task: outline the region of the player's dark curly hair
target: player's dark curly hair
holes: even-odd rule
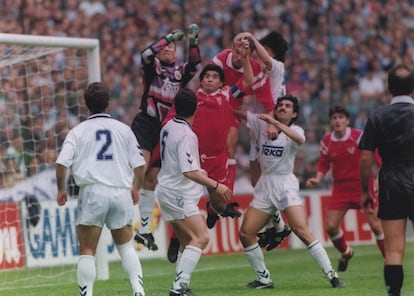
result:
[[[272,31],[261,39],[258,41],[264,46],[266,46],[270,48],[273,53],[275,59],[281,62],[285,62],[285,56],[288,49],[288,44],[281,34],[275,31]]]
[[[216,65],[211,64],[207,64],[202,70],[200,73],[199,78],[201,80],[202,80],[207,72],[208,71],[214,71],[218,73],[220,77],[220,81],[224,83],[225,78],[224,76],[224,72],[222,68]]]
[[[292,102],[293,104],[293,111],[296,112],[296,117],[291,120],[289,124],[290,125],[296,121],[299,115],[300,106],[297,97],[294,96],[289,94],[285,94],[287,95],[278,98],[277,101],[276,106],[282,101],[284,100],[288,100]]]
[[[389,71],[388,76],[388,88],[390,92],[393,96],[409,95],[413,92],[414,88],[414,74],[412,69],[405,65],[399,64],[394,67]]]
[[[174,102],[177,117],[186,118],[191,116],[195,113],[197,106],[197,97],[195,93],[195,92],[188,88],[184,88],[179,90],[175,97]]]
[[[105,112],[106,108],[108,107],[110,96],[110,90],[106,87],[104,83],[100,82],[94,82],[89,84],[84,93],[85,103],[87,107],[91,114],[101,113]]]
[[[330,106],[329,113],[329,118],[330,118],[336,113],[342,114],[346,116],[348,118],[350,117],[350,113],[349,112],[344,106],[340,105],[335,105],[331,107]]]

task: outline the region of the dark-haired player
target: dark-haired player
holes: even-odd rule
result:
[[[340,105],[336,105],[330,108],[329,113],[330,125],[333,131],[325,135],[320,142],[320,157],[318,164],[317,175],[313,178],[308,179],[306,183],[307,187],[314,187],[318,186],[327,172],[331,170],[333,181],[333,186],[332,195],[327,206],[325,221],[325,228],[334,246],[341,254],[338,266],[338,271],[345,271],[348,265],[348,261],[353,257],[353,250],[347,243],[340,225],[349,209],[360,209],[360,198],[361,194],[360,189],[360,177],[359,170],[360,152],[358,148],[359,141],[362,134],[361,130],[349,127],[349,113],[347,109]],[[381,221],[376,217],[376,213],[369,211],[364,211],[365,216],[369,225],[376,237],[377,244],[382,254],[384,254],[384,234],[381,225]],[[377,161],[377,169],[381,165]]]
[[[272,97],[275,104],[278,98],[286,94],[284,81],[285,69],[284,65],[285,57],[288,47],[288,43],[279,32],[272,31],[258,41],[250,32],[245,32],[241,33],[236,36],[236,42],[246,39],[251,40],[257,56],[261,62],[264,72],[269,78]],[[275,212],[266,227],[265,231],[258,234],[260,247],[265,247],[269,251],[278,246],[291,232],[290,227],[284,223],[279,211],[275,208]],[[258,159],[258,154],[259,150],[257,144],[257,138],[251,133],[250,142],[250,149],[249,153],[250,163],[249,167],[251,176],[251,181],[254,188],[261,173],[260,166]],[[264,113],[263,105],[256,100],[253,103],[253,113]]]
[[[219,66],[211,64],[206,65],[202,70],[199,76],[200,80],[200,86],[197,91],[198,105],[192,128],[198,138],[199,144],[200,164],[210,177],[222,183],[226,184],[229,188],[233,187],[233,180],[229,177],[228,168],[228,156],[226,148],[227,137],[230,126],[234,120],[233,111],[230,100],[242,100],[244,95],[244,90],[248,88],[251,83],[253,78],[253,74],[249,59],[251,52],[246,41],[241,50],[241,60],[244,70],[244,74],[233,87],[224,86],[225,77],[224,72]],[[228,201],[224,200],[218,196],[216,190],[208,189],[210,210],[219,216],[232,218],[239,217],[239,213],[233,209],[232,203],[228,204]],[[175,262],[177,259],[178,245],[178,240],[173,237],[170,242],[167,255],[170,262]],[[174,116],[174,106],[167,118]],[[209,224],[209,220],[207,220],[207,225],[210,229],[213,225]],[[178,253],[179,258],[181,253]]]
[[[144,296],[143,278],[141,264],[132,243],[133,204],[137,204],[139,199],[139,191],[143,182],[145,161],[139,145],[130,127],[112,118],[106,112],[111,94],[103,83],[96,82],[90,84],[85,91],[84,98],[90,114],[87,120],[79,124],[70,131],[66,137],[56,163],[56,172],[58,193],[57,198],[58,205],[62,206],[66,203],[68,196],[66,189],[66,177],[68,168],[72,169],[74,179],[79,188],[78,214],[76,223],[80,249],[80,255],[77,270],[77,276],[80,295],[93,296],[93,285],[96,277],[95,256],[98,241],[104,224],[109,228],[121,258],[123,267],[127,273],[133,292],[133,296]]]
[[[200,162],[197,137],[191,128],[194,118],[194,114],[197,108],[197,96],[192,90],[184,88],[177,93],[174,102],[176,116],[165,124],[161,130],[160,139],[161,168],[158,177],[158,184],[156,188],[156,194],[160,204],[163,218],[170,223],[183,249],[181,257],[177,262],[175,278],[169,295],[192,296],[193,294],[189,288],[192,274],[209,240],[208,229],[198,207],[199,200],[203,194],[203,185],[215,191],[222,199],[227,200],[231,198],[232,192],[227,186],[207,176],[206,172],[200,168]]]
[[[212,60],[212,64],[217,65],[223,69],[225,77],[225,85],[235,85],[239,79],[243,76],[244,69],[241,62],[241,52],[244,42],[247,41],[251,50],[254,50],[254,45],[249,39],[241,38],[239,33],[233,40],[232,49],[226,49],[216,55]],[[263,106],[265,112],[272,112],[275,104],[272,98],[270,82],[268,77],[262,70],[260,63],[251,57],[250,62],[252,66],[253,74],[253,81],[250,87],[245,92],[246,95],[253,95]],[[239,123],[235,117],[234,124],[230,127],[227,139],[227,149],[229,160],[229,177],[233,185],[235,178],[236,163],[234,156],[238,136]],[[208,212],[207,223],[210,228],[214,227],[214,226],[219,217],[208,203],[207,208]],[[239,108],[242,104],[243,100],[236,100],[232,99],[231,104],[234,109]],[[275,136],[277,132],[271,125],[269,132],[271,136]]]
[[[258,139],[258,145],[260,149],[259,160],[262,173],[254,189],[252,201],[246,211],[240,231],[240,239],[249,263],[256,274],[256,280],[246,286],[253,289],[262,289],[274,287],[270,274],[265,265],[262,251],[256,239],[256,233],[266,225],[276,208],[284,213],[291,228],[306,246],[310,254],[321,268],[324,274],[334,288],[344,288],[346,284],[339,279],[323,246],[309,231],[306,221],[306,215],[301,197],[299,193],[299,183],[293,172],[295,157],[298,146],[305,142],[305,136],[302,128],[293,124],[299,115],[299,104],[297,98],[289,95],[278,98],[273,117],[268,114],[254,114],[241,109],[236,110],[235,114],[241,118],[246,120],[247,124]],[[268,124],[273,124],[279,132],[278,138],[270,139],[264,134]]]
[[[158,246],[155,244],[153,235],[150,232],[151,215],[153,211],[155,198],[154,191],[157,182],[156,178],[159,170],[159,161],[154,163],[150,164],[150,160],[152,152],[158,143],[161,124],[173,103],[174,98],[179,89],[183,88],[190,81],[197,71],[196,67],[201,61],[198,44],[198,40],[199,30],[198,26],[193,24],[189,28],[188,32],[189,46],[189,58],[188,63],[179,62],[176,58],[176,43],[184,38],[184,33],[180,30],[175,30],[152,44],[141,53],[143,69],[144,91],[141,101],[141,112],[137,114],[131,126],[141,146],[146,162],[148,165],[143,186],[140,193],[141,199],[139,206],[140,216],[140,227],[138,232],[135,236],[136,242],[145,245],[151,250],[157,250]]]
[[[378,216],[381,220],[384,231],[385,256],[384,265],[384,278],[388,296],[400,296],[404,278],[403,263],[406,241],[406,230],[407,218],[410,219],[414,230],[414,102],[413,98],[414,84],[414,73],[410,67],[403,65],[397,65],[388,72],[388,89],[393,97],[390,104],[374,111],[369,117],[359,144],[361,151],[360,169],[362,194],[361,199],[361,207],[367,211],[374,211],[371,207],[374,200],[369,191],[369,182],[370,170],[374,157],[374,152],[377,148],[382,159],[382,165],[379,174],[379,203]]]

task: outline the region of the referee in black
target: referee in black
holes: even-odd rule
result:
[[[361,150],[360,171],[362,192],[361,201],[362,207],[367,210],[373,210],[372,204],[373,200],[368,191],[368,182],[373,158],[374,150],[378,148],[379,153],[382,158],[382,166],[379,173],[379,206],[378,215],[382,222],[384,233],[385,252],[384,269],[384,277],[388,296],[400,296],[404,278],[403,267],[403,259],[406,241],[406,229],[407,217],[411,220],[414,229],[414,102],[413,98],[414,82],[414,74],[411,68],[404,65],[396,65],[388,74],[388,89],[393,97],[390,104],[373,111],[369,117],[359,144]]]

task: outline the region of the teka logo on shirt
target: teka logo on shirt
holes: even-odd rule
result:
[[[279,146],[277,146],[263,145],[262,152],[262,154],[266,156],[281,157],[283,153],[283,147]]]

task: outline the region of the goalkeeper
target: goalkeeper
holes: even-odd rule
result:
[[[187,64],[176,60],[176,42],[181,41],[184,37],[184,32],[181,30],[175,30],[149,46],[141,54],[142,62],[144,73],[143,78],[144,88],[144,92],[141,100],[140,111],[134,119],[131,127],[136,137],[140,144],[147,164],[149,163],[153,149],[155,148],[159,140],[161,124],[173,103],[175,95],[181,88],[185,87],[197,72],[197,65],[201,63],[201,59],[198,44],[199,27],[194,24],[189,26],[188,32],[189,46],[189,58]],[[140,216],[140,227],[138,232],[135,236],[135,241],[144,245],[149,249],[154,251],[158,249],[153,236],[150,232],[151,215],[153,211],[155,199],[154,191],[157,181],[157,177],[160,167],[160,161],[156,161],[151,167],[147,167],[145,178],[140,195],[140,202],[139,206]]]

